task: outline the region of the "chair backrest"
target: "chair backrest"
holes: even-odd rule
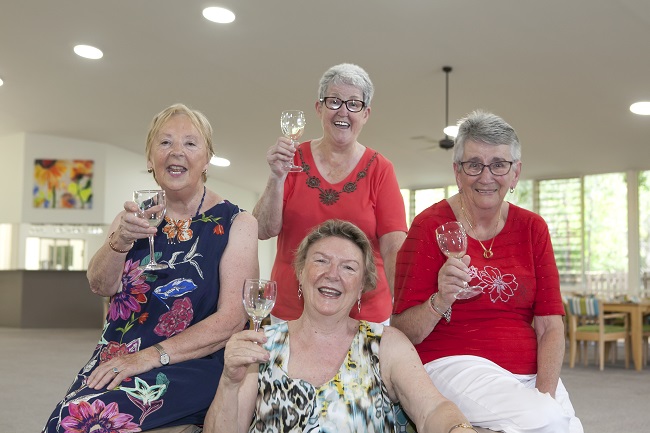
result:
[[[599,316],[599,300],[594,297],[571,297],[567,299],[567,304],[572,315],[576,316],[591,317],[595,317]]]

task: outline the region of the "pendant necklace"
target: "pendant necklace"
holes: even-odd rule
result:
[[[493,234],[491,243],[489,249],[487,249],[478,237],[478,236],[467,213],[464,208],[463,203],[462,197],[460,198],[461,206],[461,210],[463,215],[467,221],[473,233],[483,250],[483,255],[485,259],[490,259],[493,255],[492,247],[493,247],[497,232],[498,227],[501,217],[501,212],[499,212],[499,217],[495,226]]]

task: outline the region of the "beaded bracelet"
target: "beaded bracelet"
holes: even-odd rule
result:
[[[461,428],[470,429],[477,433],[479,433],[477,431],[471,424],[462,422],[464,423],[457,424],[451,427],[448,433],[450,433],[454,430],[458,428]]]
[[[112,236],[116,233],[114,232],[113,232],[109,235],[108,240],[108,244],[111,249],[116,252],[124,254],[125,253],[129,253],[127,252],[133,247],[134,243],[133,241],[130,246],[125,250],[121,250],[115,247],[112,242]]]

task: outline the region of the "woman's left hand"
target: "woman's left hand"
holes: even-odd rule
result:
[[[106,388],[110,390],[115,388],[125,379],[151,370],[159,366],[158,357],[149,356],[149,351],[144,350],[118,356],[100,364],[90,375],[85,382],[89,388],[98,389]]]

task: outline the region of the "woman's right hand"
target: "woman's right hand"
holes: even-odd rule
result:
[[[276,176],[283,179],[287,174],[292,163],[296,148],[290,139],[285,137],[279,137],[274,145],[269,148],[267,152],[267,162],[271,168],[271,172]]]
[[[465,283],[469,283],[471,280],[469,273],[470,256],[466,255],[461,258],[463,259],[448,258],[441,268],[438,274],[438,293],[441,298],[440,303],[440,307],[445,307],[443,311],[450,307],[456,299],[455,296],[460,290],[464,288]]]
[[[250,330],[245,330],[232,335],[225,347],[224,358],[224,367],[222,381],[225,377],[232,383],[241,383],[245,377],[248,368],[251,364],[268,362],[270,354],[262,345],[268,340],[263,332],[257,332]]]
[[[135,202],[131,201],[124,202],[124,210],[121,214],[118,225],[114,232],[113,241],[115,245],[115,237],[119,237],[120,241],[120,244],[130,244],[136,240],[146,238],[150,235],[155,235],[157,231],[157,227],[150,227],[148,223],[145,219],[138,216],[139,207]]]

